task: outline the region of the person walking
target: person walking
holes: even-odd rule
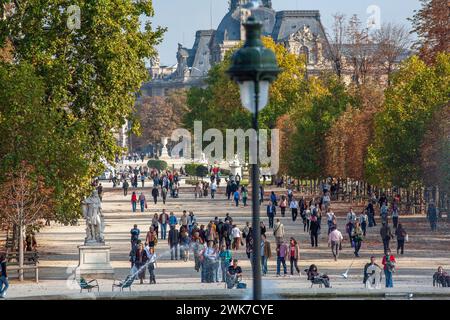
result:
[[[0,298],[5,298],[6,296],[7,291],[9,287],[8,277],[7,272],[7,265],[6,256],[4,253],[0,253]]]
[[[128,192],[129,184],[127,180],[124,180],[123,184],[122,185],[123,192],[125,197],[127,196]]]
[[[145,180],[145,176],[146,175],[142,174],[140,176],[141,183],[141,187],[144,188]]]
[[[131,250],[133,250],[133,248],[137,246],[138,240],[139,242],[140,231],[137,224],[135,224],[133,228],[133,229],[130,230],[131,240],[130,239],[131,245]]]
[[[383,221],[382,224],[382,226],[380,230],[380,235],[383,243],[384,249],[385,254],[390,247],[389,246],[390,241],[393,237],[393,235],[391,231],[391,229],[387,223],[388,222]]]
[[[287,199],[285,195],[282,195],[281,198],[280,202],[280,206],[281,216],[284,217],[285,217],[285,214],[286,208],[288,204],[288,203]]]
[[[222,282],[226,282],[226,273],[231,263],[232,257],[231,251],[227,248],[225,244],[222,244],[220,247],[219,257],[222,276]]]
[[[147,207],[147,204],[145,195],[141,192],[139,198],[141,212],[144,212]]]
[[[405,241],[407,237],[407,233],[403,227],[401,223],[400,223],[395,231],[395,234],[397,238],[397,255],[399,254],[403,255],[404,253],[404,247]]]
[[[311,246],[314,247],[318,247],[318,236],[320,227],[316,216],[311,216],[310,227],[309,229],[311,241]]]
[[[187,231],[188,225],[188,220],[187,211],[185,210],[183,210],[182,216],[180,218],[179,222],[180,226],[186,228]]]
[[[156,212],[153,216],[151,224],[156,235],[156,237],[158,237],[159,225],[159,217],[157,213]]]
[[[192,235],[192,231],[193,227],[196,223],[197,221],[195,216],[193,212],[191,211],[190,210],[188,217],[188,229],[189,235]]]
[[[264,223],[264,221],[260,221],[260,225],[261,235],[265,235],[266,231],[266,227]]]
[[[271,257],[272,254],[271,249],[271,245],[264,234],[262,234],[261,237],[261,256],[262,270],[262,274],[263,276],[267,275],[268,269],[268,261]]]
[[[168,236],[168,244],[170,249],[171,259],[173,261],[175,256],[175,260],[178,260],[178,252],[179,236],[179,232],[175,227],[175,225],[171,225],[170,228]]]
[[[270,200],[274,206],[277,206],[277,197],[274,191],[272,191],[270,196]]]
[[[211,184],[210,189],[211,187],[211,199],[214,199],[217,189],[217,182],[216,184],[215,179]]]
[[[274,218],[276,214],[276,208],[270,200],[267,206],[267,214],[269,221],[269,228],[273,228],[273,224]]]
[[[369,228],[376,226],[375,215],[375,211],[373,203],[373,201],[370,201],[367,206],[366,209],[367,214],[368,218]]]
[[[155,247],[151,248],[148,246],[145,248],[147,253],[148,258],[147,265],[148,263],[149,279],[149,283],[152,284],[156,284],[156,280],[155,273],[154,271],[157,265],[156,259],[157,260],[156,254],[154,248]]]
[[[152,191],[152,195],[154,202],[155,206],[157,203],[157,199],[159,195],[159,191],[157,187],[155,187],[157,186],[153,187]]]
[[[353,208],[350,208],[350,210],[347,214],[347,218],[346,222],[347,222],[346,226],[346,230],[352,247],[354,247],[354,244],[352,240],[352,231],[355,223],[357,219],[356,216],[355,211],[354,213]]]
[[[164,206],[166,203],[167,196],[168,192],[168,189],[166,187],[162,187],[161,191],[161,195]]]
[[[289,206],[291,210],[292,220],[294,223],[296,220],[298,215],[298,211],[299,207],[297,200],[296,201],[293,197],[292,200],[290,202]]]
[[[287,276],[287,271],[286,260],[286,256],[287,258],[289,254],[288,250],[289,251],[288,247],[284,241],[282,241],[282,243],[278,245],[277,246],[277,277],[281,276],[280,271],[281,271],[280,268],[282,264],[283,266],[284,276]]]
[[[206,282],[208,283],[212,283],[216,281],[218,282],[218,279],[216,279],[216,274],[217,266],[216,261],[217,263],[219,253],[216,248],[214,244],[214,241],[209,241],[207,246],[205,250],[204,251],[204,267],[206,271]]]
[[[396,229],[397,229],[399,220],[399,209],[397,204],[396,201],[393,205],[392,210],[392,216],[393,228]]]
[[[368,215],[367,215],[365,210],[363,210],[359,218],[360,225],[363,233],[364,238],[366,236],[367,224],[368,219]]]
[[[169,217],[169,226],[176,226],[177,224],[177,219],[173,212],[170,212]]]
[[[232,248],[237,251],[238,250],[241,243],[241,232],[237,225],[233,225],[232,233],[233,241]]]
[[[140,280],[140,284],[143,284],[143,282],[145,278],[145,274],[146,268],[144,267],[148,259],[148,257],[146,251],[144,250],[144,246],[141,241],[141,243],[139,243],[137,249],[135,253],[134,263],[133,267],[137,270],[139,279]]]
[[[248,192],[247,188],[243,187],[242,192],[242,200],[245,208],[247,205],[248,196]]]
[[[240,194],[238,190],[236,190],[233,195],[233,198],[235,202],[237,208],[239,206]]]
[[[282,243],[284,239],[285,233],[284,225],[281,223],[280,219],[277,219],[274,228],[273,233],[276,240],[276,244],[278,245]]]
[[[162,240],[166,240],[167,226],[168,220],[169,222],[169,217],[166,212],[166,209],[163,209],[161,215],[160,213],[158,221],[161,227],[161,238]]]
[[[195,231],[193,234],[192,244],[192,248],[194,255],[194,269],[198,272],[200,271],[201,265],[201,253],[204,248],[203,241],[204,240],[200,237],[199,232]],[[204,280],[203,278],[202,276],[202,280]]]
[[[339,256],[339,250],[340,252],[342,246],[343,236],[341,232],[336,228],[333,228],[329,234],[328,237],[328,246],[331,246],[332,253],[335,261],[337,261]]]
[[[157,244],[158,239],[153,226],[150,226],[148,233],[147,231],[146,239],[145,243],[150,247],[155,247]]]
[[[296,240],[292,237],[290,239],[289,249],[290,269],[291,276],[293,276],[293,272],[294,266],[299,276],[300,274],[300,270],[298,266],[298,262],[300,257],[300,249],[298,244]]]
[[[394,256],[391,253],[390,249],[387,249],[384,256],[383,255],[382,264],[384,267],[384,271],[386,283],[386,288],[393,288],[393,274],[396,270],[396,260]]]
[[[363,232],[359,222],[357,220],[352,231],[352,240],[354,243],[354,251],[355,257],[359,257],[359,253],[363,239]]]
[[[301,212],[302,221],[303,221],[304,232],[309,232],[310,228],[311,220],[311,212],[310,207],[305,207],[307,208],[303,211],[303,215]]]
[[[431,202],[429,205],[427,212],[427,218],[430,224],[431,230],[432,231],[436,231],[437,229],[438,212],[434,202]]]
[[[136,193],[133,191],[131,198],[132,210],[132,212],[136,213],[137,203],[137,199],[138,201]]]
[[[332,212],[330,207],[328,207],[326,211],[327,216],[328,234],[332,231],[331,230],[334,226],[334,225],[336,218],[334,212]]]

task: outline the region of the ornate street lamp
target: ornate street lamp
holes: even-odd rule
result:
[[[252,165],[252,171],[251,175],[252,185],[252,221],[253,237],[254,241],[253,248],[252,266],[253,270],[253,300],[261,300],[261,245],[259,190],[259,145],[258,122],[258,112],[267,105],[269,97],[269,84],[274,81],[281,70],[279,69],[274,52],[264,46],[261,40],[262,23],[256,20],[255,16],[250,16],[244,25],[246,32],[246,41],[243,47],[234,54],[232,58],[232,64],[228,72],[231,78],[239,84],[242,104],[246,108],[252,113],[253,129],[257,132],[256,155],[256,163]]]

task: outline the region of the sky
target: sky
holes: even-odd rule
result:
[[[176,63],[176,54],[178,42],[189,48],[193,46],[196,30],[216,29],[223,17],[228,12],[228,0],[153,0],[155,15],[151,20],[153,26],[167,27],[168,31],[164,35],[164,41],[157,47],[160,54],[161,65],[172,65]],[[399,24],[403,24],[410,29],[411,25],[407,18],[413,16],[415,10],[420,8],[420,0],[272,0],[273,9],[277,11],[286,10],[320,10],[322,22],[329,32],[333,22],[333,13],[344,13],[347,17],[357,13],[364,24],[372,14],[366,12],[370,6],[377,6],[380,10],[381,23],[393,22]]]

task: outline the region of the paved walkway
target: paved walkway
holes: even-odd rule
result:
[[[111,258],[117,279],[125,278],[130,269],[129,256],[129,232],[133,225],[137,223],[143,234],[148,230],[153,214],[165,207],[168,212],[174,211],[178,218],[183,210],[194,211],[199,222],[206,224],[216,216],[223,218],[228,211],[237,224],[243,227],[246,221],[251,221],[251,207],[236,206],[221,193],[213,200],[206,198],[195,200],[192,194],[183,193],[182,188],[180,198],[168,200],[165,206],[160,202],[156,205],[150,202],[146,213],[131,213],[130,196],[124,197],[121,189],[105,188],[106,192],[103,198],[103,209],[106,219],[105,237],[107,244],[111,246]],[[78,293],[79,289],[73,281],[72,271],[78,264],[78,245],[82,244],[85,234],[84,220],[76,226],[64,226],[57,224],[42,229],[37,238],[40,252],[40,283],[36,284],[32,282],[33,276],[28,274],[27,280],[21,283],[14,278],[11,279],[8,298],[19,298],[48,295],[73,295]],[[437,233],[430,233],[428,225],[423,216],[409,216],[400,218],[409,234],[410,242],[406,244],[405,256],[398,257],[398,271],[394,276],[395,291],[408,292],[413,290],[426,291],[432,289],[432,275],[440,264],[450,270],[450,258],[449,254],[450,242],[449,225],[443,223]],[[321,272],[327,273],[330,277],[334,292],[350,292],[362,288],[362,268],[372,254],[377,256],[377,263],[381,263],[383,245],[379,240],[379,227],[369,229],[368,236],[362,247],[359,258],[355,259],[347,238],[339,261],[334,261],[326,242],[326,220],[322,224],[324,231],[320,236],[318,248],[311,248],[308,234],[304,232],[301,219],[293,223],[288,215],[282,219],[287,232],[287,237],[293,236],[300,242],[301,254],[299,265],[302,270],[314,262]],[[225,290],[223,283],[205,284],[200,283],[199,275],[193,268],[194,262],[171,261],[167,243],[160,239],[157,248],[159,259],[156,271],[157,285],[148,285],[148,278],[143,285],[135,284],[132,290],[148,296],[148,292],[165,292],[193,290],[200,296],[210,290]],[[305,275],[289,277],[275,277],[276,262],[273,257],[269,262],[269,276],[263,279],[263,289],[265,293],[290,292],[314,293],[317,289],[310,289],[310,284]],[[232,254],[239,259],[245,275],[244,280],[251,287],[251,270],[250,263],[245,254],[245,248]],[[342,231],[345,225],[344,216],[350,205],[343,203],[331,205],[339,217],[338,225]],[[110,292],[112,280],[99,280],[101,292]],[[347,281],[340,276],[353,261]],[[274,239],[269,228],[267,234],[272,244],[272,251],[275,252]],[[265,215],[265,207],[261,207],[262,217],[268,225]],[[145,188],[144,193],[150,198],[150,188]],[[449,289],[438,289],[449,293]],[[281,194],[282,189],[275,189]]]

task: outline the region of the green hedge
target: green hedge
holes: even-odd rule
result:
[[[166,162],[162,160],[150,160],[147,162],[147,166],[152,169],[156,169],[160,171],[166,170],[168,166],[167,162]]]
[[[200,177],[204,177],[208,175],[208,171],[209,173],[207,166],[204,165],[199,163],[191,163],[185,165],[185,169],[186,173],[190,176]]]

